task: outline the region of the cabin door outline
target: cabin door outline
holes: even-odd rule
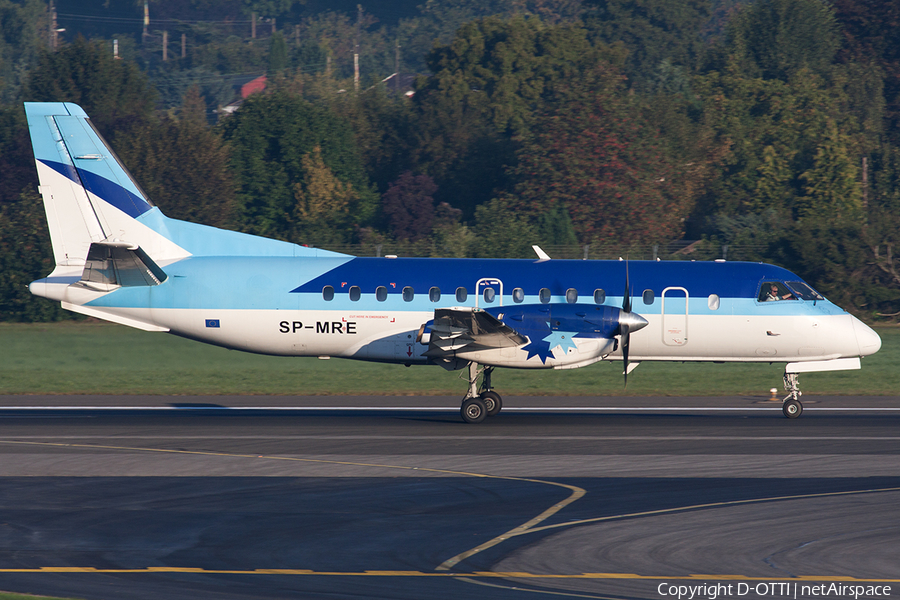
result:
[[[664,288],[661,295],[662,331],[662,342],[668,346],[678,347],[685,346],[688,342],[689,302],[689,294],[686,288],[677,286]]]
[[[499,306],[503,306],[503,298],[504,294],[503,283],[500,278],[488,277],[490,278],[482,278],[477,281],[475,287],[475,308],[478,309],[481,303],[484,307]],[[486,302],[482,296],[486,288],[492,288],[495,295],[493,302]]]

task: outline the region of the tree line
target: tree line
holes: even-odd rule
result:
[[[21,101],[73,101],[82,105],[151,198],[168,216],[334,249],[402,244],[407,252],[430,256],[529,257],[534,242],[550,247],[670,247],[674,241],[696,240],[728,251],[728,260],[764,260],[791,268],[835,302],[873,320],[896,320],[900,308],[900,186],[900,6],[875,0],[684,0],[629,0],[429,1],[422,7],[415,27],[401,18],[394,27],[359,24],[360,38],[406,41],[430,31],[431,45],[421,50],[419,75],[408,90],[381,81],[394,66],[387,59],[357,86],[328,23],[352,23],[352,15],[324,12],[289,23],[293,2],[243,3],[242,10],[273,11],[285,25],[264,39],[211,42],[202,56],[233,56],[227,70],[244,57],[266,67],[267,91],[249,97],[233,115],[211,124],[209,85],[194,84],[173,92],[177,75],[213,67],[179,58],[160,70],[137,57],[114,60],[107,40],[77,38],[52,53],[41,47],[42,2],[0,0],[0,294],[0,313],[5,320],[62,319],[59,309],[28,294],[26,284],[50,272],[52,265]]]

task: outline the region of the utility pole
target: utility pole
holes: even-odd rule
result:
[[[168,36],[168,32],[166,29],[163,33],[162,51],[163,61],[166,62],[167,60],[167,52]]]
[[[399,94],[400,88],[400,45],[399,34],[396,40],[395,51],[395,67],[394,82],[395,92]]]
[[[360,35],[362,16],[362,8],[361,3],[357,5],[358,10],[355,41],[354,60],[354,87],[356,92],[358,92],[360,83],[359,60]]]
[[[276,19],[274,16],[271,21],[271,34],[274,35],[276,31]]]
[[[149,16],[149,0],[144,0],[144,16],[143,23],[142,44],[146,44],[149,34],[148,30],[150,21]]]
[[[49,4],[48,21],[48,36],[47,41],[49,50],[53,52],[54,48],[55,26],[56,14],[53,0],[50,0]]]
[[[58,41],[59,33],[66,30],[64,29],[58,28],[57,19],[57,12],[53,0],[49,1],[49,22],[48,43],[50,51],[56,51],[58,48]]]
[[[867,158],[865,155],[862,159],[862,199],[865,222],[868,226],[868,163]]]
[[[186,34],[182,32],[181,37],[181,57],[182,59],[186,58]]]
[[[256,12],[252,12],[251,29],[251,37],[252,39],[256,39],[256,21],[257,17]]]

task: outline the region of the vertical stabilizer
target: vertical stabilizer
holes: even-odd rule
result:
[[[25,107],[45,209],[47,215],[55,259],[58,266],[84,266],[92,242],[125,242],[142,247],[158,260],[172,260],[191,255],[169,239],[140,222],[138,218],[151,211],[158,212],[91,123],[86,113],[77,105],[70,103],[25,103]]]
[[[127,247],[138,248],[157,264],[163,266],[190,256],[344,256],[333,252],[167,218],[151,202],[92,124],[84,110],[74,103],[25,103],[25,107],[43,199],[48,220],[56,265],[55,276],[70,278],[85,266],[92,244],[111,245],[123,244]]]

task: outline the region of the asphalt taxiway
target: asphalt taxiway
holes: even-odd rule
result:
[[[660,585],[748,585],[744,598],[771,596],[755,586],[838,581],[848,585],[891,586],[900,594],[900,397],[804,397],[805,414],[794,421],[782,417],[779,404],[760,398],[506,398],[503,413],[475,426],[462,423],[455,398],[379,397],[150,397],[0,396],[0,589],[92,599],[163,598],[529,598],[533,597],[662,598]]]

